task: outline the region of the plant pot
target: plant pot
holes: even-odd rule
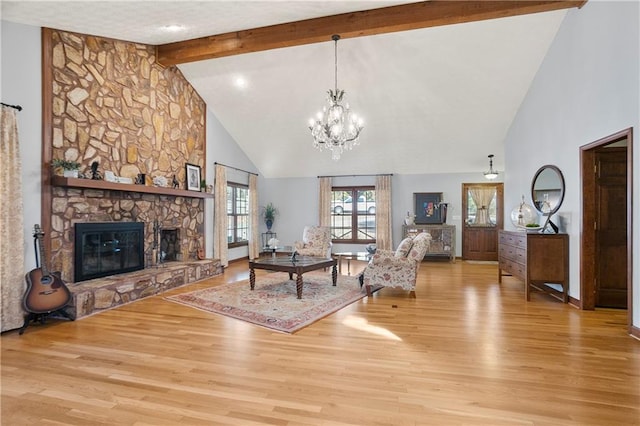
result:
[[[78,178],[79,174],[79,171],[77,170],[64,170],[63,172],[63,176],[69,178]]]
[[[273,225],[273,220],[271,219],[267,219],[266,218],[265,223],[267,227],[267,230],[270,231]]]

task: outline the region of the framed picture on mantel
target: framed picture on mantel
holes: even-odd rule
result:
[[[186,189],[194,191],[200,191],[201,175],[201,169],[199,166],[187,163],[186,162],[185,168],[186,166]]]
[[[440,204],[442,200],[442,192],[438,193],[414,193],[415,217],[415,224],[442,224]]]

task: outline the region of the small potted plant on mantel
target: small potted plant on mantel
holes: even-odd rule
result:
[[[78,178],[79,174],[79,169],[81,164],[75,161],[66,160],[62,159],[55,159],[51,162],[54,169],[63,169],[63,176],[66,177]]]

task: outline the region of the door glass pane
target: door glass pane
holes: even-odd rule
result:
[[[466,223],[469,226],[478,226],[491,227],[496,226],[497,220],[497,192],[495,187],[491,188],[487,187],[470,187],[467,192],[467,200]]]

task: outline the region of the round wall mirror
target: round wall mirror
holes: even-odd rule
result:
[[[565,188],[565,183],[563,175],[559,168],[553,165],[546,165],[537,170],[533,178],[531,188],[531,194],[533,203],[536,209],[545,216],[550,216],[559,210],[564,198]]]

